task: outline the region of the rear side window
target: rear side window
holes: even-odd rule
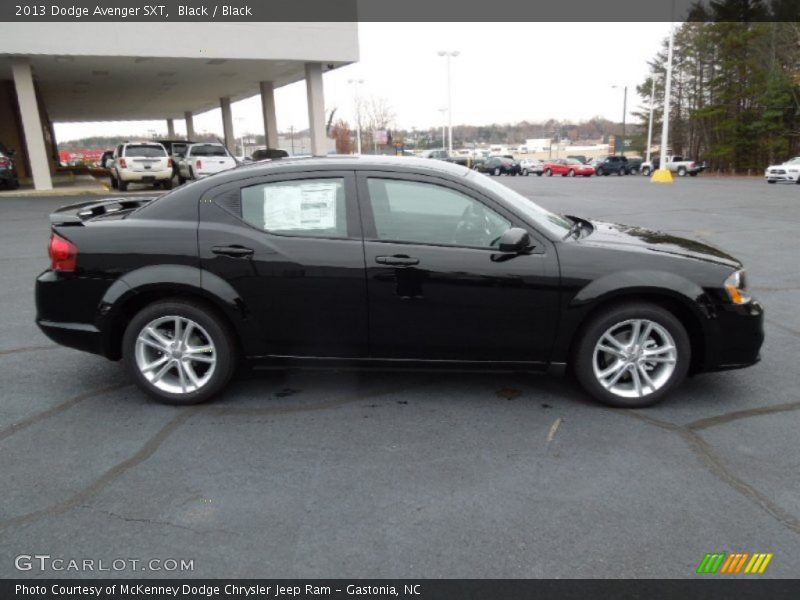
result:
[[[191,156],[205,156],[224,157],[228,155],[224,147],[211,144],[201,145],[191,147]]]
[[[162,146],[148,145],[128,145],[124,151],[124,156],[129,157],[161,158],[167,156],[166,150]]]
[[[304,237],[337,238],[347,238],[346,200],[344,178],[320,178],[275,182],[243,188],[241,192],[242,210],[242,218],[248,223],[267,232],[282,235]]]

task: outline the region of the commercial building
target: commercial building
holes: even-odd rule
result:
[[[358,60],[357,23],[78,23],[0,23],[0,142],[16,151],[21,178],[31,177],[36,189],[50,189],[58,160],[53,122],[63,122],[166,119],[168,132],[174,133],[174,120],[185,119],[189,138],[194,134],[193,115],[220,107],[225,141],[233,153],[235,144],[231,103],[255,95],[261,95],[266,141],[271,148],[279,146],[274,89],[305,79],[306,83],[312,154],[326,153],[325,109],[323,73]]]

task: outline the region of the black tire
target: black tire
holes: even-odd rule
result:
[[[129,183],[121,179],[117,179],[118,184],[117,186],[120,191],[127,191]]]
[[[501,172],[501,170],[499,167],[495,167],[497,168],[494,168],[493,173],[494,176],[500,176]]]
[[[553,174],[551,169],[547,169],[544,171],[544,175],[548,177],[551,177]]]
[[[525,176],[529,176],[529,171],[527,169],[523,169],[521,173],[521,175]]]
[[[13,190],[18,189],[20,185],[19,180],[17,177],[7,180],[6,184],[8,188],[8,189]]]
[[[122,341],[123,362],[126,369],[139,388],[159,402],[174,405],[190,405],[206,402],[223,389],[234,373],[238,365],[238,353],[235,341],[225,322],[214,310],[201,303],[181,298],[172,298],[150,304],[136,314],[127,327]],[[179,394],[170,393],[154,386],[142,374],[137,365],[135,355],[135,344],[140,332],[147,324],[160,317],[173,315],[188,318],[200,325],[212,338],[216,351],[217,361],[214,372],[206,384],[196,391]]]
[[[767,180],[767,183],[770,184],[774,184],[777,182],[774,180]],[[797,182],[800,183],[800,177]]]
[[[625,171],[624,168],[620,168],[617,172],[618,177],[619,176],[621,176],[625,175]]]
[[[649,176],[651,172],[651,169],[648,167],[644,167],[641,172],[643,176]]]
[[[796,184],[800,185],[800,177],[799,177],[795,180],[795,184]],[[18,181],[17,184],[18,186]]]
[[[536,175],[540,177],[543,175],[543,172],[537,172]]]
[[[687,173],[687,169],[684,167],[679,167],[677,170],[677,175],[680,177],[685,177]]]
[[[656,404],[681,383],[687,374],[691,358],[691,347],[689,337],[683,325],[675,315],[660,306],[643,302],[626,302],[619,305],[609,307],[593,317],[589,323],[582,328],[574,350],[573,361],[573,369],[578,380],[587,393],[598,401],[609,406],[623,408],[642,408]],[[606,389],[595,377],[593,365],[594,348],[601,336],[613,326],[631,319],[648,319],[664,327],[674,340],[677,356],[675,368],[667,381],[657,390],[641,397],[629,398],[619,396]]]
[[[173,183],[171,178],[166,180],[165,180],[161,183],[161,187],[165,190],[171,190],[173,186]]]
[[[570,169],[567,174],[567,177],[574,177],[575,175],[575,171],[572,169]]]
[[[179,173],[178,175],[178,179],[179,185],[182,185],[186,183],[187,179],[184,177]]]
[[[691,177],[695,177],[700,173],[696,172],[691,172],[689,174]]]
[[[113,175],[110,175],[110,181],[112,189],[118,189],[118,180]]]

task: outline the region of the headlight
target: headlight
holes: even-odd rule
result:
[[[739,305],[748,303],[751,299],[750,295],[746,293],[746,276],[744,270],[738,270],[730,275],[725,281],[724,284],[725,289],[732,303]]]

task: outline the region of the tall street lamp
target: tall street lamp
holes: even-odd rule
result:
[[[627,100],[627,95],[628,87],[624,85],[623,90],[624,90],[623,101],[622,129],[621,155],[624,156],[625,145],[626,127]],[[614,85],[611,88],[618,89],[622,86]],[[616,155],[616,148],[615,153]]]
[[[666,165],[666,160],[669,140],[668,139],[672,73],[674,34],[674,0],[672,4],[671,22],[668,49],[668,53],[665,78],[665,85],[663,109],[662,130],[659,169],[654,170],[650,181],[664,183],[671,183],[673,180],[671,172]]]
[[[440,108],[439,111],[442,115],[442,137],[443,149],[446,149],[446,123],[444,118],[445,114],[449,112],[447,108]]]
[[[655,77],[652,77],[651,88],[650,105],[649,114],[648,135],[646,153],[646,162],[650,163],[651,159],[652,132],[653,128],[654,103],[655,85]]]
[[[359,156],[362,152],[361,141],[360,114],[360,109],[358,91],[358,86],[364,83],[364,79],[351,79],[347,82],[353,86],[353,95],[354,113],[356,124],[356,140],[357,150],[356,152]]]
[[[452,139],[452,101],[451,78],[451,59],[459,56],[460,52],[458,51],[439,51],[438,55],[446,58],[447,80],[447,100],[448,122],[448,141],[447,145],[448,155],[452,155],[453,150]]]

